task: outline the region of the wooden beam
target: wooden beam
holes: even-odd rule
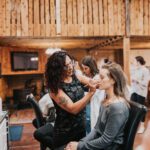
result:
[[[98,44],[93,47],[89,48],[88,51],[93,50],[99,49],[105,47],[109,45],[111,45],[117,41],[123,38],[121,37],[123,36],[114,36],[116,37],[109,38],[102,42]]]
[[[125,33],[126,37],[130,37],[130,4],[129,0],[125,0]]]
[[[50,47],[54,47],[54,43],[55,45],[56,46],[65,49],[74,49],[76,48],[87,49],[96,45],[103,42],[106,39],[104,38],[55,38],[43,39],[25,38],[0,38],[0,46],[2,47],[6,47],[25,48],[33,48],[44,49]]]
[[[130,38],[128,37],[124,37],[123,40],[123,68],[128,78],[129,83],[130,85]]]

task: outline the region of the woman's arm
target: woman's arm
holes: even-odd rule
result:
[[[74,103],[72,101],[62,90],[59,90],[57,95],[53,94],[55,93],[50,93],[51,98],[63,109],[70,113],[75,114],[79,113],[86,105],[89,102],[95,91],[95,89],[91,89],[91,91],[86,94],[83,98],[78,101]]]
[[[76,76],[81,83],[87,86],[92,87],[96,87],[98,85],[99,81],[99,79],[95,78],[97,79],[92,79],[81,74],[76,74]]]
[[[84,146],[84,142],[87,142],[92,140],[95,139],[96,135],[96,131],[97,130],[93,129],[92,130],[87,136],[80,140],[80,145],[79,143],[79,142],[72,142],[68,143],[65,149],[66,150],[77,150],[77,146],[79,145],[81,146],[80,147]],[[82,146],[82,144],[83,144],[83,145]]]

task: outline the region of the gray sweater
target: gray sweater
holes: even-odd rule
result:
[[[97,122],[94,129],[84,138],[80,140],[78,146],[77,150],[96,150],[107,149],[107,147],[110,147],[113,143],[122,144],[123,144],[124,128],[128,118],[129,114],[129,109],[126,103],[122,101],[119,102],[110,104],[109,106],[105,106],[101,105]]]

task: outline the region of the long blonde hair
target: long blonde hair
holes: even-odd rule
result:
[[[113,79],[115,83],[114,84],[114,93],[117,97],[121,97],[125,99],[127,101],[126,95],[127,85],[127,78],[123,70],[122,69],[122,68],[119,64],[115,63],[109,63],[111,64],[107,64],[102,67],[103,69],[107,69],[109,73],[108,76]]]

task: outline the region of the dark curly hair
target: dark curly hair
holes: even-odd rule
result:
[[[66,56],[68,56],[72,61],[72,57],[70,55],[63,51],[58,51],[60,52],[55,52],[54,54],[49,57],[46,65],[45,73],[46,85],[49,90],[50,88],[50,91],[56,94],[58,93],[58,89],[61,88],[61,82],[63,81],[65,74],[64,76],[64,71]]]

